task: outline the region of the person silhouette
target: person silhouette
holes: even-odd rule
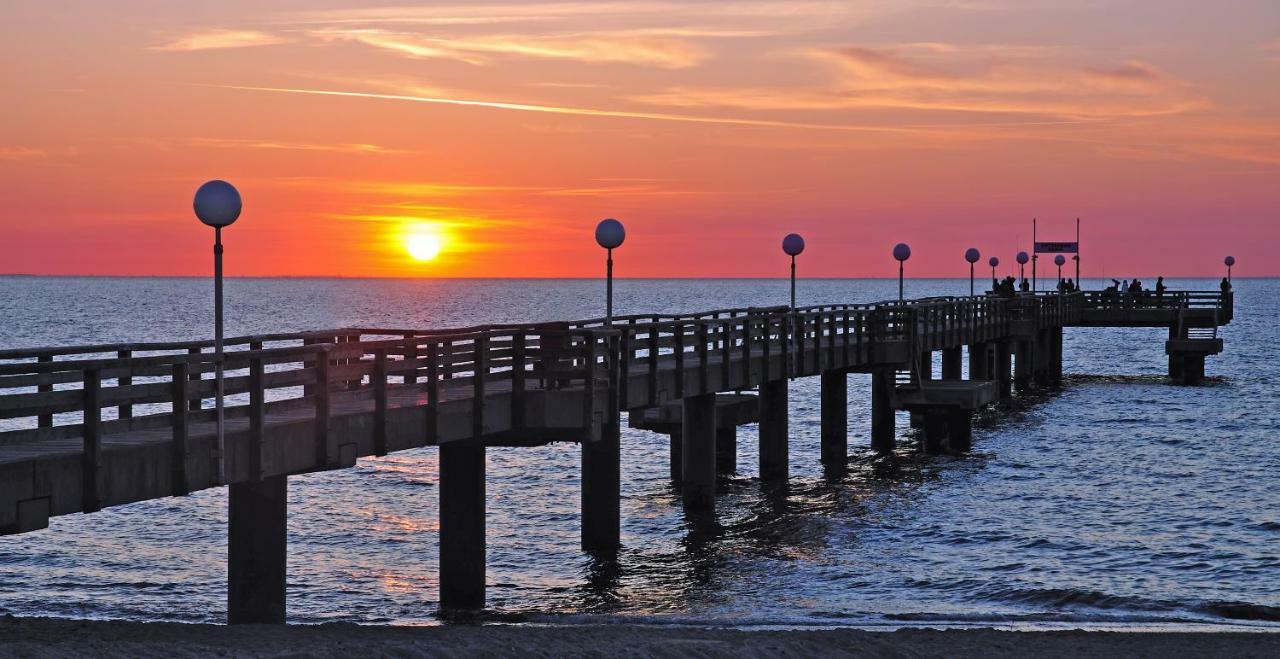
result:
[[[1231,292],[1232,285],[1230,281],[1225,277],[1221,281],[1220,285],[1220,289],[1223,294]]]

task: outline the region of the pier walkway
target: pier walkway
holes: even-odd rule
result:
[[[218,444],[213,406],[216,359],[209,341],[0,350],[0,535],[45,529],[51,517],[229,485],[228,621],[284,622],[287,475],[351,467],[361,457],[433,445],[440,449],[441,605],[449,609],[484,606],[485,447],[570,441],[582,444],[582,541],[586,550],[610,553],[619,543],[621,412],[628,412],[631,424],[671,434],[673,471],[688,509],[713,508],[716,473],[735,469],[736,424],[759,422],[759,476],[764,481],[788,478],[787,388],[790,378],[821,377],[821,454],[825,469],[844,470],[848,455],[847,373],[872,374],[870,447],[884,452],[895,449],[895,410],[909,410],[929,452],[968,451],[973,411],[1021,390],[1060,383],[1064,327],[1168,327],[1169,376],[1177,383],[1196,385],[1204,376],[1205,357],[1223,350],[1216,329],[1232,320],[1232,294],[1170,290],[1161,296],[1087,293],[941,298],[870,304],[726,309],[687,315],[639,315],[571,322],[489,326],[443,331],[406,328],[356,328],[228,339],[224,361],[227,408],[223,446]],[[941,373],[933,372],[934,352],[941,352]]]

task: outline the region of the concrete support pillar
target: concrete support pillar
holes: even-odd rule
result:
[[[974,381],[981,380],[986,380],[990,378],[989,363],[989,344],[985,342],[981,342],[968,345],[969,363],[969,379]]]
[[[726,427],[716,427],[716,451],[715,456],[717,473],[724,474],[732,474],[737,472],[737,430],[736,426],[731,425]]]
[[[1048,329],[1051,349],[1051,357],[1049,365],[1049,376],[1051,384],[1055,386],[1060,386],[1063,379],[1063,349],[1064,331],[1062,327]]]
[[[681,487],[685,510],[711,510],[714,506],[716,471],[716,418],[714,393],[683,398],[682,431],[682,465],[683,471]]]
[[[941,379],[945,380],[958,380],[962,379],[962,349],[958,347],[944,349],[942,352]]]
[[[287,506],[287,476],[266,477],[258,482],[237,483],[229,486],[228,514],[228,624],[284,624],[286,612]]]
[[[1201,384],[1204,378],[1205,372],[1205,355],[1201,353],[1185,353],[1180,355],[1182,363],[1181,372],[1181,381],[1184,385],[1193,386]]]
[[[1176,382],[1182,381],[1183,375],[1183,368],[1184,362],[1181,354],[1174,353],[1168,354],[1168,372],[1170,379]],[[1169,340],[1176,340],[1184,338],[1176,325],[1169,328]]]
[[[920,353],[918,360],[919,377],[921,381],[926,381],[934,379],[933,368],[933,359],[931,350]]]
[[[600,440],[583,442],[581,449],[581,512],[582,516],[581,539],[584,550],[595,552],[614,552],[620,545],[620,420],[615,412],[614,423],[605,423]]]
[[[995,364],[996,372],[993,378],[997,383],[997,396],[1002,399],[1010,397],[1012,393],[1013,378],[1011,372],[1011,342],[1007,340],[995,342]]]
[[[447,609],[483,609],[485,597],[485,449],[482,441],[473,439],[444,443],[439,448],[440,513],[440,605]]]
[[[682,461],[682,428],[676,428],[670,433],[669,450],[670,474],[673,483],[678,484],[682,481],[683,476]]]
[[[951,410],[947,413],[948,433],[948,446],[955,451],[969,451],[972,443],[972,411],[962,410]]]
[[[821,376],[821,462],[828,468],[845,466],[847,462],[847,427],[848,423],[847,376],[844,371],[822,371]]]
[[[764,480],[786,480],[789,474],[788,453],[788,384],[786,380],[780,379],[760,384],[759,462],[760,478]]]
[[[1033,354],[1034,350],[1033,342],[1026,339],[1018,339],[1015,344],[1015,361],[1014,366],[1015,370],[1014,379],[1015,388],[1019,391],[1025,391],[1031,388],[1033,377],[1034,358]]]
[[[948,413],[943,410],[930,408],[923,413],[924,425],[924,449],[926,453],[933,454],[942,453],[947,440],[948,422]]]
[[[891,397],[894,384],[894,371],[890,368],[878,368],[873,370],[871,377],[871,400],[872,404],[871,417],[871,448],[876,451],[892,451],[895,447],[896,430],[895,425],[895,412],[891,406]]]
[[[1047,330],[1038,330],[1035,335],[1032,357],[1032,375],[1034,383],[1038,386],[1048,386],[1050,381],[1048,364],[1050,360],[1051,350],[1050,342]]]

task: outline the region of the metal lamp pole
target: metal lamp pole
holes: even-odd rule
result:
[[[625,229],[617,219],[607,218],[598,223],[595,232],[595,237],[598,244],[607,250],[606,271],[606,325],[611,326],[613,318],[613,266],[612,251],[623,243],[625,239]]]
[[[214,337],[217,474],[218,483],[226,483],[224,353],[223,339],[224,333],[223,296],[223,246],[221,236],[222,229],[237,221],[242,209],[242,200],[234,186],[222,180],[212,180],[204,184],[197,190],[193,204],[195,214],[201,222],[215,229],[214,258],[214,310],[215,320]]]
[[[988,262],[992,272],[993,287],[996,282],[996,269],[999,264],[999,259],[994,256],[990,257]]]
[[[905,243],[899,243],[893,247],[893,256],[899,263],[899,302],[904,302],[904,263],[910,257],[911,253],[910,247]]]
[[[790,310],[794,313],[796,309],[796,257],[803,252],[805,245],[803,238],[798,234],[792,233],[785,236],[782,242],[782,248],[785,253],[790,256],[791,261],[790,266]]]
[[[965,260],[970,264],[970,298],[975,295],[974,275],[976,262],[980,259],[980,253],[978,249],[973,247],[966,249],[964,256]]]
[[[1224,258],[1224,264],[1227,268],[1227,280],[1229,284],[1232,280],[1232,268],[1237,260],[1234,257],[1229,255]]]

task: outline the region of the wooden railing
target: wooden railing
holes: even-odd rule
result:
[[[850,367],[881,357],[875,352],[894,342],[906,342],[912,354],[994,339],[1008,334],[1013,321],[1034,321],[1039,328],[1076,323],[1083,308],[1105,308],[1114,301],[1097,292],[1071,294],[1020,294],[1012,298],[986,296],[803,307],[792,311],[786,307],[735,308],[680,315],[635,315],[571,322],[482,326],[452,330],[361,328],[237,337],[226,339],[226,389],[229,419],[248,417],[255,423],[272,410],[304,407],[323,417],[334,394],[365,397],[381,408],[405,388],[426,392],[427,406],[435,405],[443,389],[481,397],[498,386],[519,398],[527,389],[586,386],[589,400],[616,369],[623,407],[658,404],[658,371],[677,370],[675,398],[693,381],[699,393],[754,387],[763,379],[814,374],[826,368]],[[176,445],[191,428],[214,422],[215,362],[211,341],[184,341],[0,350],[0,444],[83,437],[87,451],[96,451],[103,434],[172,427]],[[1231,300],[1215,292],[1178,291],[1150,302],[1192,308]],[[645,374],[645,392],[627,391],[638,374]],[[735,371],[730,365],[736,361],[748,367]]]
[[[305,341],[305,345],[264,348],[265,336],[246,342],[234,339],[224,358],[228,419],[246,418],[256,445],[261,449],[266,418],[272,412],[306,407],[317,420],[316,464],[333,465],[338,459],[334,438],[328,437],[327,422],[337,398],[371,404],[376,424],[383,423],[387,406],[400,394],[426,398],[428,443],[439,436],[437,407],[452,395],[473,398],[472,412],[477,431],[482,428],[486,392],[494,389],[510,393],[512,425],[523,424],[524,393],[532,389],[583,388],[584,424],[588,424],[597,409],[617,402],[597,400],[598,392],[616,391],[616,369],[609,355],[617,354],[617,333],[602,329],[584,330],[516,328],[389,338],[353,331],[270,337],[272,341]],[[177,471],[185,470],[189,436],[196,431],[210,431],[215,412],[207,407],[215,393],[215,381],[203,377],[214,372],[217,358],[197,344],[135,344],[129,349],[150,352],[183,350],[176,354],[61,360],[52,360],[52,354],[67,355],[67,351],[36,350],[16,362],[15,351],[4,352],[0,372],[0,444],[80,438],[86,477],[85,511],[98,509],[96,476],[105,435],[135,430],[168,429]],[[375,429],[376,452],[386,453],[386,425]],[[175,487],[185,490],[188,482],[185,473],[174,473]],[[261,471],[261,451],[254,452],[249,471]]]

